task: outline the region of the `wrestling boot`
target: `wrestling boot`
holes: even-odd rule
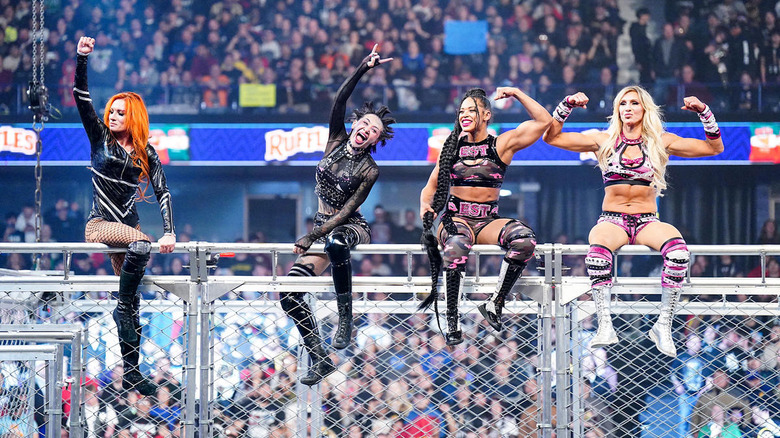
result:
[[[304,385],[311,386],[318,384],[324,378],[336,371],[336,367],[321,344],[320,337],[311,335],[304,338],[303,342],[311,358],[311,362],[307,372],[300,380]]]
[[[337,331],[332,340],[333,347],[337,349],[343,349],[349,346],[352,338],[353,317],[352,310],[352,270],[349,245],[347,237],[344,233],[334,232],[326,238],[325,250],[331,262],[331,271],[337,298],[338,322]]]
[[[112,314],[113,319],[116,324],[118,332],[118,337],[126,342],[133,343],[139,340],[136,328],[138,316],[138,310],[135,306],[138,294],[137,290],[142,280],[147,263],[150,257],[151,245],[149,241],[136,241],[129,244],[120,273],[118,293],[118,303]]]
[[[598,328],[596,334],[592,339],[590,343],[590,348],[598,348],[617,343],[618,339],[617,335],[613,327],[609,306],[610,302],[610,297],[611,287],[596,287],[591,289],[592,296],[596,305]]]
[[[462,273],[457,269],[445,269],[444,273],[446,288],[446,318],[448,329],[446,336],[446,345],[451,346],[458,345],[464,341],[460,325],[460,319],[458,309],[458,303],[460,295],[462,291]]]
[[[136,341],[132,342],[123,341],[120,337],[120,348],[122,355],[124,370],[122,385],[123,389],[128,390],[134,390],[145,396],[155,395],[157,391],[157,385],[141,374],[138,368],[140,357],[140,348],[141,326],[135,326],[136,336]]]
[[[502,330],[502,322],[501,317],[506,297],[522,273],[523,269],[525,268],[525,264],[511,263],[504,259],[502,263],[496,291],[483,303],[478,306],[478,310],[485,320],[487,320],[493,329],[499,332]]]
[[[663,287],[660,313],[657,321],[648,333],[648,337],[653,341],[660,352],[675,359],[677,353],[672,333],[672,323],[676,306],[681,288]]]
[[[339,320],[338,324],[337,331],[332,340],[332,346],[337,349],[343,349],[349,346],[352,338],[353,319],[352,310],[352,298],[351,293],[347,294],[337,294],[337,300],[338,316]]]
[[[322,345],[321,339],[317,327],[316,322],[310,308],[303,299],[303,293],[292,293],[282,292],[281,303],[282,307],[288,316],[292,318],[301,335],[302,341],[311,359],[311,363],[306,375],[300,377],[300,382],[308,386],[312,386],[318,383],[325,377],[336,371],[336,367],[328,356]]]

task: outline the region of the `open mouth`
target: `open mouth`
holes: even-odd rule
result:
[[[355,140],[356,144],[361,145],[369,138],[361,131],[356,134]]]
[[[468,119],[462,119],[460,123],[463,128],[466,128],[472,125],[473,123],[474,122]]]

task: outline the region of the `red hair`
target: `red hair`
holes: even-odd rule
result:
[[[125,113],[126,129],[131,141],[134,152],[133,165],[141,169],[141,174],[139,179],[139,183],[148,183],[149,179],[149,170],[148,157],[146,152],[146,148],[149,138],[149,121],[147,109],[140,95],[132,92],[122,92],[111,97],[106,105],[104,115],[104,122],[108,127],[110,110],[112,105],[115,101],[120,99],[125,101]],[[146,200],[145,191],[149,184],[140,186],[138,191],[140,200]]]

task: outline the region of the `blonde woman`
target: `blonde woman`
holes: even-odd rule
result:
[[[626,244],[645,245],[662,253],[663,260],[661,312],[657,321],[648,334],[662,353],[675,358],[676,350],[671,331],[672,320],[682,283],[688,269],[689,253],[684,239],[675,227],[659,220],[656,209],[656,199],[666,188],[665,171],[670,155],[691,158],[717,155],[724,149],[717,123],[709,107],[694,96],[686,97],[682,109],[696,112],[703,123],[706,139],[683,138],[664,130],[660,110],[646,90],[638,86],[629,86],[621,90],[614,99],[613,112],[607,130],[587,134],[562,131],[563,123],[574,108],[587,106],[589,99],[582,91],[566,97],[553,112],[554,121],[542,139],[550,145],[574,152],[595,152],[606,188],[602,206],[603,212],[589,234],[590,249],[585,259],[592,286],[591,292],[597,307],[598,329],[589,346],[595,348],[616,343],[618,339],[613,328],[609,308],[612,275],[613,253]]]

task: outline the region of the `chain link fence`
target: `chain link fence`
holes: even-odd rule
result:
[[[772,278],[689,278],[673,327],[679,350],[676,360],[660,354],[645,334],[657,316],[660,276],[628,277],[624,260],[618,266],[612,311],[620,342],[603,350],[587,348],[596,324],[581,259],[586,246],[538,245],[539,262],[528,266],[504,312],[505,330],[496,334],[479,315],[475,307],[494,290],[502,252],[496,247],[477,247],[467,270],[461,306],[465,343],[448,348],[434,314],[415,310],[431,284],[417,246],[371,245],[353,251],[355,331],[353,343],[345,350],[328,349],[339,370],[311,389],[297,381],[309,365],[296,328],[277,303],[281,291],[305,291],[320,325],[323,340],[328,345],[336,327],[337,311],[330,277],[291,278],[284,275],[292,259],[290,245],[256,244],[220,245],[201,242],[181,245],[188,263],[180,275],[147,275],[143,284],[141,369],[159,385],[156,396],[146,397],[121,389],[121,359],[111,311],[116,303],[109,297],[117,287],[117,278],[109,275],[71,275],[63,272],[0,274],[0,290],[17,308],[0,311],[0,322],[18,324],[75,322],[86,330],[81,383],[79,420],[64,421],[64,430],[90,437],[120,436],[227,437],[697,437],[740,430],[741,436],[780,436],[773,420],[778,410],[780,329],[777,325],[779,280]],[[780,247],[744,247],[744,254],[780,254]],[[238,276],[246,259],[263,261],[265,267]],[[628,246],[619,254],[655,258],[649,251]],[[692,253],[715,254],[730,247],[692,247]],[[382,268],[361,276],[365,259]],[[68,250],[106,252],[105,247],[89,244],[82,248]],[[237,256],[216,261],[214,255],[228,252]],[[43,291],[57,292],[41,303]]]

